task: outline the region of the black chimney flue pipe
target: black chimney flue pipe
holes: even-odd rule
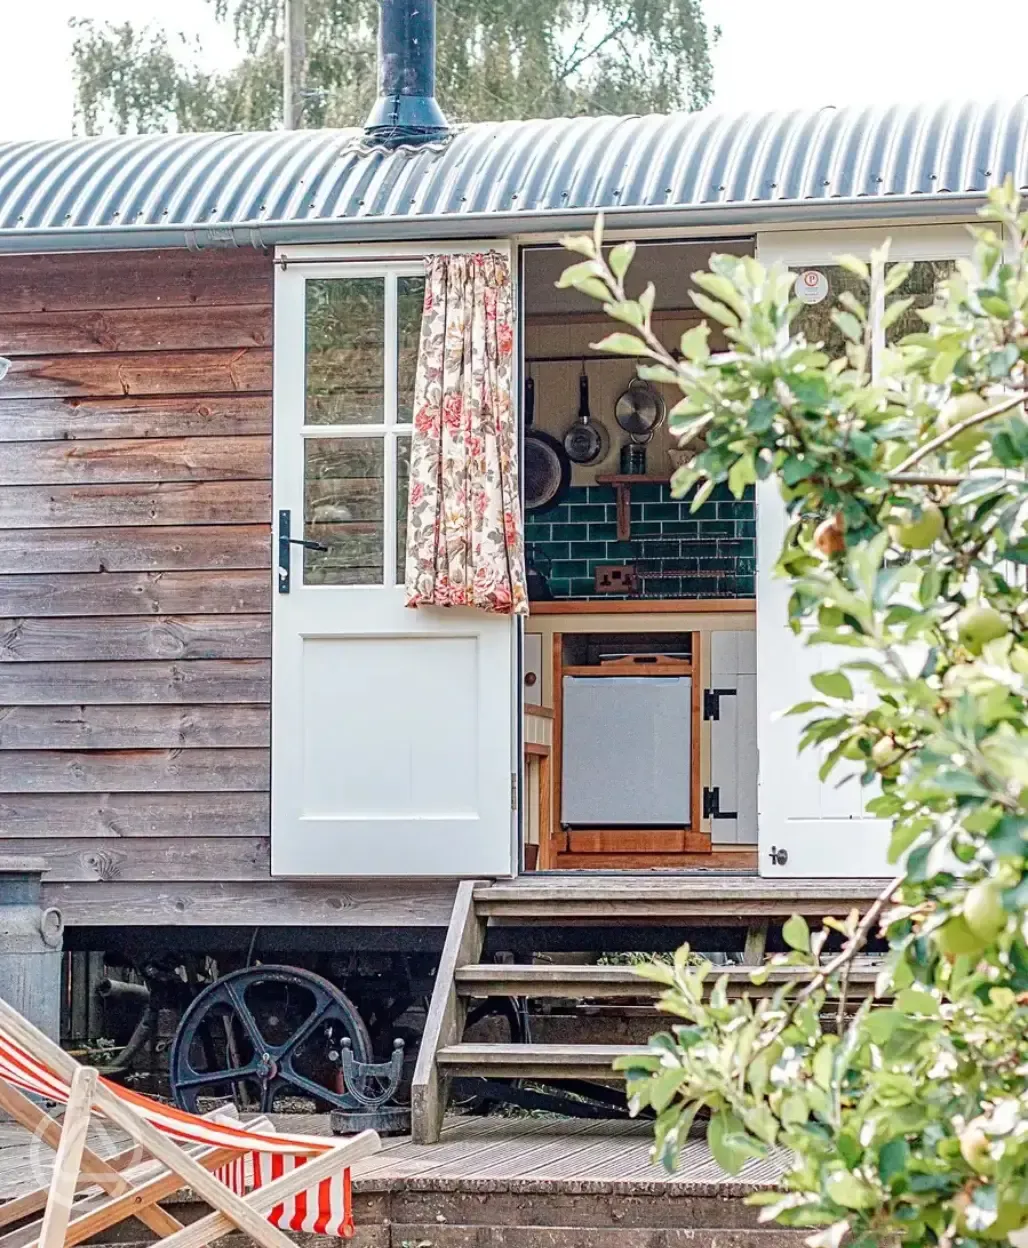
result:
[[[435,0],[380,0],[378,52],[378,97],[365,124],[365,134],[371,142],[389,146],[423,143],[444,138],[448,132],[447,122],[435,99]]]

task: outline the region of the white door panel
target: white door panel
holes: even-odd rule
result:
[[[824,783],[817,774],[825,753],[812,749],[796,754],[804,717],[783,717],[781,712],[816,695],[808,682],[812,673],[859,657],[859,652],[829,646],[806,648],[787,625],[789,583],[771,575],[786,530],[786,513],[775,482],[764,482],[757,488],[757,668],[758,822],[760,874],[770,877],[888,877],[895,872],[886,859],[891,823],[867,815],[865,806],[878,789],[862,787],[855,779],[845,780],[846,768],[841,763]],[[812,232],[783,232],[758,235],[757,254],[762,264],[782,260],[794,270],[830,266],[836,256],[847,252],[865,256],[885,242],[885,231],[832,230]],[[891,232],[890,260],[929,262],[922,270],[931,275],[931,263],[968,255],[973,242],[962,226],[897,229]],[[930,282],[918,288],[916,266],[911,289],[925,298]]]
[[[710,722],[710,784],[717,794],[720,815],[712,818],[711,833],[714,843],[756,844],[757,837],[756,648],[756,634],[752,631],[716,631],[710,632],[710,685],[716,696],[717,714]]]
[[[402,585],[413,370],[420,319],[421,259],[348,262],[344,254],[328,263],[290,266],[277,274],[274,479],[275,514],[288,513],[290,537],[326,547],[317,551],[275,543],[279,559],[273,613],[272,742],[272,872],[292,876],[508,876],[513,870],[514,641],[512,620],[471,609],[407,609]]]

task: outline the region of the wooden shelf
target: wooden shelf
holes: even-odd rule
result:
[[[633,475],[615,474],[613,475],[597,475],[596,483],[602,485],[611,485],[615,488],[616,502],[617,541],[629,541],[631,536],[631,518],[630,507],[632,486],[640,484],[669,484],[670,477],[645,474]]]
[[[547,615],[590,615],[637,614],[754,613],[756,608],[755,599],[749,598],[721,599],[675,599],[613,598],[609,600],[594,598],[590,599],[559,599],[531,602],[529,618]]]

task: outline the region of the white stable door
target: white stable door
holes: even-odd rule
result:
[[[775,483],[762,483],[757,489],[757,711],[759,871],[763,877],[889,877],[895,870],[886,860],[891,823],[869,816],[865,805],[877,790],[864,788],[841,763],[824,783],[817,776],[825,752],[812,748],[797,754],[804,716],[782,717],[790,707],[817,695],[808,682],[812,673],[858,657],[857,651],[829,646],[808,647],[788,627],[789,582],[772,575],[786,529],[786,513]],[[885,242],[886,232],[839,230],[812,232],[774,232],[758,235],[757,254],[762,264],[782,260],[797,274],[806,274],[807,304],[801,318],[809,340],[823,340],[832,354],[842,349],[842,341],[829,319],[840,291],[850,289],[866,303],[866,289],[850,274],[833,263],[841,253],[866,257]],[[957,257],[970,254],[972,240],[963,226],[891,230],[890,259],[916,262],[906,286],[893,297],[915,294],[918,306],[929,305],[935,285]],[[889,332],[890,340],[924,327],[912,308]]]
[[[422,256],[374,260],[363,247],[358,262],[345,248],[321,258],[291,253],[277,268],[275,296],[274,551],[272,714],[272,873],[304,877],[510,875],[513,869],[514,652],[511,619],[470,609],[407,609],[404,604],[404,551],[414,378],[424,289]]]

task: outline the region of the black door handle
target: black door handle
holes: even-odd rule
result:
[[[294,544],[313,551],[327,552],[328,546],[314,540],[292,538],[290,534],[291,528],[291,511],[283,508],[279,513],[278,540],[278,593],[290,593],[290,546]]]

